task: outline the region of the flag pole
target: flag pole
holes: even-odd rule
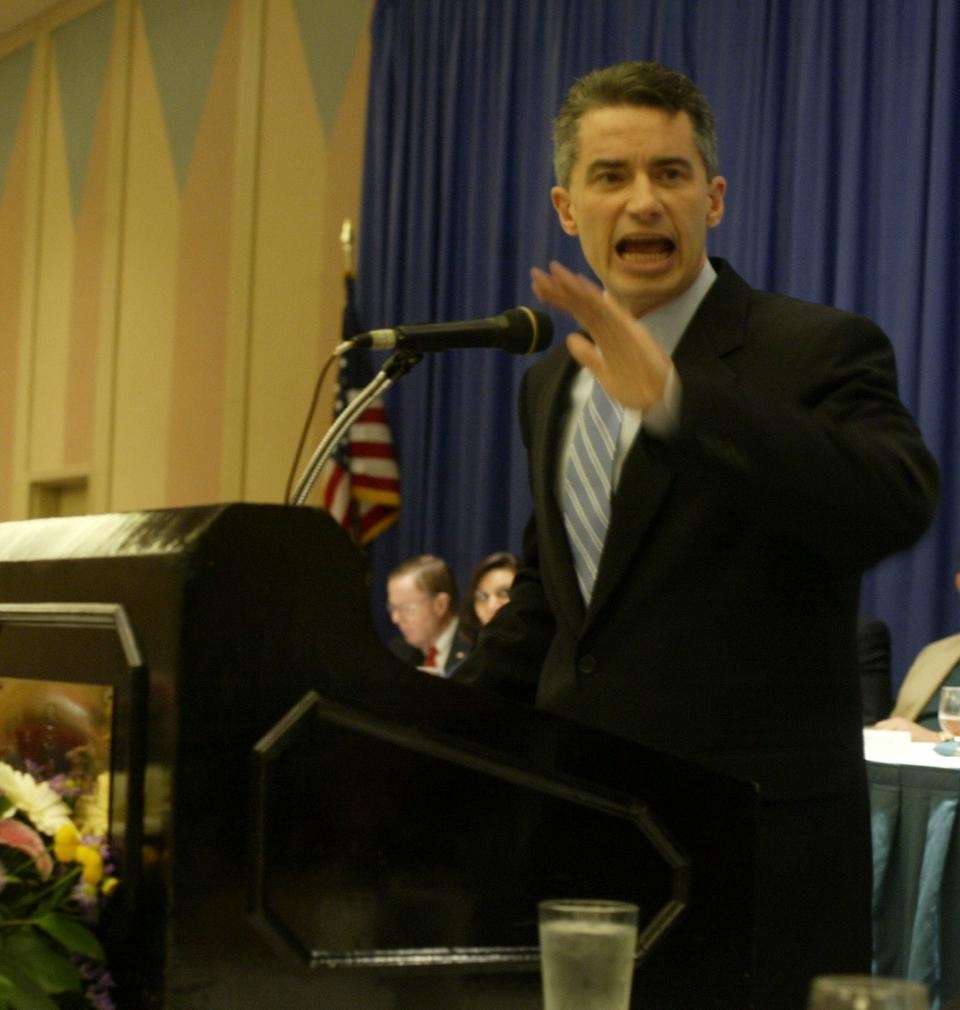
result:
[[[305,505],[314,484],[324,470],[324,507],[361,543],[367,542],[395,522],[399,505],[398,476],[389,429],[386,424],[380,395],[421,360],[422,354],[402,349],[389,358],[375,377],[364,386],[355,368],[352,382],[348,374],[352,370],[346,361],[350,338],[360,330],[355,311],[353,266],[354,232],[351,218],[345,218],[341,226],[340,241],[344,262],[343,351],[334,354],[340,358],[337,395],[333,423],[311,457],[298,484],[287,500],[294,505]],[[349,439],[355,422],[360,422],[361,435],[355,443]],[[344,486],[350,492],[342,507],[336,504]],[[355,526],[361,529],[357,537]]]

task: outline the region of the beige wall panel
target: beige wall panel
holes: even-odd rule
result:
[[[326,219],[333,224],[349,217],[354,225],[353,267],[356,271],[359,255],[360,213],[363,172],[363,160],[370,53],[369,32],[364,32],[359,39],[344,90],[343,97],[329,142],[329,150],[336,153],[328,165],[324,202]],[[343,296],[343,277],[345,262],[337,228],[328,228],[323,236],[320,287],[321,305],[338,305]],[[326,383],[311,439],[316,443],[331,423],[335,390],[335,382]],[[340,339],[340,319],[338,313],[324,312],[321,318],[320,343],[324,351],[334,348]],[[318,487],[311,500],[315,503],[318,499]]]
[[[328,147],[333,155],[329,161],[324,195],[325,213],[331,223],[349,217],[353,221],[356,243],[360,232],[360,212],[363,172],[363,160],[370,53],[369,33],[365,32],[359,38]],[[344,261],[339,240],[339,228],[327,229],[322,238],[321,296],[323,305],[336,304],[342,294]],[[340,318],[325,312],[321,321],[324,346],[334,347],[340,337]],[[356,245],[354,255],[355,265],[360,249]]]
[[[168,501],[175,506],[214,502],[224,498],[220,483],[223,437],[227,331],[230,288],[231,218],[233,196],[234,148],[240,43],[240,8],[235,3],[228,18],[200,124],[182,198],[178,299],[172,375],[171,423],[168,453]]]
[[[17,408],[17,393],[19,369],[29,365],[20,359],[20,323],[24,297],[24,259],[26,242],[28,149],[32,117],[31,92],[28,92],[0,198],[0,337],[0,410],[0,521],[13,518],[14,454]]]
[[[293,0],[233,0],[185,177],[178,180],[139,3],[119,0],[113,53],[103,86],[79,203],[71,197],[56,59],[38,61],[0,201],[0,428],[0,520],[26,515],[28,479],[88,478],[97,510],[137,509],[233,498],[280,502],[316,375],[339,335],[343,268],[338,232],[344,216],[358,223],[369,44],[366,32],[360,38],[335,120],[316,101],[336,101],[328,79],[316,96]],[[48,55],[51,31],[94,8],[98,0],[75,0],[58,18],[23,31]],[[308,451],[330,421],[330,383]],[[352,7],[344,37],[356,35],[356,11]],[[329,4],[332,30],[340,26],[337,4]]]
[[[320,319],[339,319],[340,300],[320,304],[319,287],[322,242],[341,227],[339,219],[331,219],[323,212],[328,157],[293,12],[287,0],[272,0],[267,4],[260,168],[258,184],[250,384],[245,499],[256,501],[282,501],[284,486],[320,364]]]
[[[176,311],[176,288],[179,247],[179,195],[141,18],[136,16],[131,69],[131,111],[128,141],[128,166],[122,252],[114,430],[112,486],[109,507],[118,511],[167,505],[167,444],[171,398],[171,371]]]
[[[70,192],[70,182],[63,133],[59,126],[62,116],[55,66],[50,65],[51,85],[48,92],[40,219],[40,231],[33,371],[30,410],[30,436],[28,464],[31,473],[55,471],[63,466],[65,411],[69,354],[70,294],[73,288],[74,226]]]
[[[112,76],[108,68],[94,131],[85,184],[76,225],[69,344],[64,437],[64,463],[68,468],[89,467],[93,458],[96,382],[101,316],[102,285],[107,237],[107,185],[110,149],[110,109],[112,105]]]
[[[340,224],[348,217],[354,225],[353,267],[355,271],[359,255],[360,213],[363,171],[363,158],[370,51],[369,33],[364,32],[359,39],[328,145],[331,154],[327,167],[324,194],[324,213],[328,226],[321,237],[320,305],[332,308],[321,312],[318,336],[322,356],[333,349],[341,338],[340,310],[344,294],[344,271],[347,266],[340,238]],[[306,460],[331,424],[336,387],[335,368],[325,383],[304,453]],[[308,501],[317,505],[321,499],[321,487],[319,481]],[[298,476],[304,465],[305,459],[298,470]]]

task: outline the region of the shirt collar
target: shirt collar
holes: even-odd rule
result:
[[[450,651],[452,643],[458,627],[459,621],[455,618],[440,634],[434,643],[437,650],[436,662],[436,666],[440,671],[444,670]]]
[[[703,299],[716,279],[716,271],[709,259],[705,258],[704,265],[693,283],[678,297],[640,317],[645,326],[649,329],[657,342],[666,353],[672,356],[686,329]]]

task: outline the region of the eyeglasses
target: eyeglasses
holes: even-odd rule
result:
[[[473,597],[475,603],[484,603],[488,601],[492,598],[505,601],[509,601],[510,597],[510,587],[502,587],[497,589],[492,593],[482,590],[475,590]]]
[[[394,604],[389,602],[386,605],[386,612],[391,616],[396,613],[401,614],[412,614],[422,607],[429,599],[427,596],[418,601],[412,601]]]

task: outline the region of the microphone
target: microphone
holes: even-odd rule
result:
[[[521,306],[493,317],[459,322],[404,325],[395,328],[373,330],[362,334],[340,345],[336,353],[358,347],[366,347],[378,350],[395,348],[420,352],[431,352],[463,348],[495,348],[522,355],[534,353],[548,347],[553,337],[553,323],[546,313]]]

